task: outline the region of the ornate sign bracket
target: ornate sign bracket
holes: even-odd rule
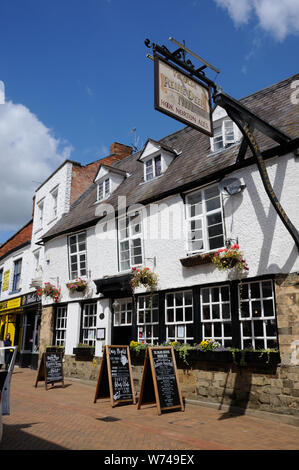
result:
[[[219,71],[181,44],[171,38],[170,39],[180,47],[171,53],[166,46],[153,43],[148,39],[145,40],[145,44],[148,48],[152,47],[153,53],[155,58],[159,53],[171,66],[171,62],[177,65],[190,74],[203,82],[213,91],[213,99],[215,104],[225,109],[228,115],[241,131],[243,136],[236,162],[237,165],[244,161],[246,152],[249,147],[256,161],[259,172],[266,192],[274,208],[299,249],[299,233],[286,214],[278,200],[275,194],[268,175],[265,163],[262,154],[272,156],[283,155],[289,152],[298,151],[299,145],[299,138],[293,139],[289,136],[252,112],[239,102],[222,92],[219,86],[207,77],[203,71],[207,67],[212,68],[218,73]],[[279,144],[278,145],[262,153],[253,134],[256,129]],[[190,60],[186,60],[186,52],[193,55],[205,64],[196,69]]]

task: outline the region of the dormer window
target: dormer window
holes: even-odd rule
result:
[[[110,194],[110,179],[108,178],[98,184],[98,201],[108,198]]]
[[[214,123],[214,135],[212,139],[211,138],[212,150],[215,152],[228,147],[236,142],[237,138],[236,133],[234,128],[234,124],[230,119],[226,119],[219,122]]]
[[[160,155],[146,161],[145,164],[145,178],[144,176],[145,181],[148,181],[156,177],[160,176],[162,172],[161,165],[161,157]]]

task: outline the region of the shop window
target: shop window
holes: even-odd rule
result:
[[[277,348],[277,334],[275,308],[273,282],[270,280],[263,280],[246,283],[242,283],[240,291],[240,304],[239,313],[241,340],[241,345],[242,349],[247,348],[260,349]]]
[[[143,260],[142,249],[142,237],[141,216],[140,212],[133,215],[118,220],[119,243],[120,263],[120,271],[128,270],[134,266],[138,266],[142,264]]]
[[[114,309],[114,326],[128,326],[132,325],[132,299],[130,298],[128,299],[121,299],[116,301],[117,306]]]
[[[14,261],[14,270],[13,279],[12,292],[15,292],[20,290],[21,288],[21,275],[22,263],[22,259],[21,259]]]
[[[95,347],[96,337],[96,327],[97,307],[97,303],[88,303],[83,305],[82,324],[82,343],[91,346]]]
[[[183,343],[192,343],[194,340],[193,308],[193,301],[192,290],[188,291],[182,291],[166,294],[166,308],[165,313],[166,335],[167,341],[177,341]]]
[[[77,277],[86,276],[87,274],[87,264],[86,241],[86,232],[82,232],[68,237],[69,249],[69,261],[70,279],[76,279]]]
[[[65,346],[66,335],[67,325],[67,306],[60,306],[62,307],[57,307],[56,311],[55,328],[55,345],[58,346]]]
[[[137,316],[138,336],[137,341],[142,343],[153,344],[157,344],[159,339],[159,318],[158,299],[158,295],[154,295],[152,296],[148,295],[138,297],[137,306]]]
[[[222,285],[224,286],[202,288],[200,293],[201,299],[201,313],[202,335],[202,340],[212,339],[218,342],[225,347],[232,347],[232,333],[230,299],[230,290],[228,285]]]
[[[217,186],[212,186],[195,192],[186,196],[187,209],[188,241],[188,253],[192,254],[200,252],[205,252],[219,248],[224,246],[224,237],[223,218],[221,197],[219,192]]]

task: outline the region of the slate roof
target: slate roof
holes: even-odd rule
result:
[[[164,146],[172,148],[181,153],[175,157],[165,173],[157,179],[143,183],[143,163],[138,160],[142,151],[136,153],[111,165],[130,174],[105,202],[113,205],[117,209],[118,196],[127,196],[127,206],[138,203],[144,204],[158,200],[170,194],[194,188],[217,177],[222,177],[236,169],[235,164],[239,149],[239,144],[235,145],[216,153],[211,153],[209,137],[188,126],[160,140],[159,143]],[[291,103],[291,83],[299,78],[299,73],[284,80],[239,100],[244,105],[251,111],[282,131],[293,139],[298,138],[298,106]],[[98,219],[95,215],[95,203],[97,196],[95,183],[72,205],[69,212],[42,237],[46,241],[59,235],[80,229],[95,224]],[[254,134],[262,151],[274,147],[278,144],[257,131]],[[251,152],[247,150],[246,154],[247,164],[250,163]]]

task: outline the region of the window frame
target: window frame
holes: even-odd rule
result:
[[[215,121],[214,120],[213,127],[214,135],[210,139],[211,149],[213,153],[219,152],[227,148],[237,142],[238,138],[238,134],[233,121],[227,116],[223,118]],[[216,139],[218,139],[221,137],[222,146],[216,149]],[[221,132],[218,134],[216,134],[216,129],[221,128]],[[232,125],[232,129],[230,130],[227,129],[228,125]],[[232,138],[226,137],[230,134],[232,134]]]
[[[195,333],[194,310],[194,300],[193,289],[180,289],[182,290],[169,291],[165,292],[165,329],[166,341],[178,341],[184,343],[184,344],[195,341]],[[192,320],[186,320],[186,308],[192,307]],[[176,294],[183,294],[183,298],[182,305],[176,305]],[[177,313],[176,308],[181,308],[183,312],[183,320],[177,320]],[[192,304],[185,304],[185,294],[190,294],[191,292]],[[187,325],[193,325],[193,336],[187,335]],[[168,321],[168,311],[173,309],[173,321]],[[173,295],[173,305],[168,306],[168,296]],[[178,335],[178,327],[184,328],[184,336]],[[174,335],[169,334],[170,327],[174,327]]]
[[[80,334],[81,342],[87,346],[95,347],[96,343],[97,320],[97,302],[85,302],[82,306],[82,310],[80,330]],[[88,319],[88,323],[91,319],[92,324],[85,327],[85,319]],[[90,332],[94,332],[93,337],[94,338],[90,338]],[[85,332],[87,332],[87,336],[85,336]],[[89,311],[92,310],[92,313]]]
[[[124,272],[129,270],[133,267],[137,267],[142,266],[144,260],[143,239],[143,232],[142,215],[140,211],[138,211],[133,214],[127,214],[125,216],[118,218],[117,223],[118,243],[119,265],[119,272]],[[130,219],[136,218],[134,217],[139,217],[140,219],[139,223],[140,227],[140,231],[138,233],[134,234],[132,226],[130,223]],[[140,239],[140,245],[133,246],[134,240],[137,240]],[[122,254],[128,252],[129,258],[122,259]],[[122,244],[128,242],[128,249],[122,249]],[[140,262],[132,262],[133,258],[134,259],[138,257],[142,258]],[[140,248],[140,254],[134,254],[134,249],[138,249],[136,248]],[[121,238],[121,232],[126,231],[127,236]],[[123,266],[124,262],[130,262],[128,267]],[[121,224],[125,221],[125,226],[121,228]]]
[[[156,178],[162,175],[162,159],[161,154],[149,158],[147,158],[144,162],[144,181],[146,182],[151,181]],[[160,171],[161,172],[157,173],[157,162],[158,158],[160,162]],[[151,172],[147,172],[148,164],[151,163]],[[151,174],[154,175],[150,178],[146,177],[149,175],[147,174]]]
[[[51,209],[52,211],[52,215],[51,220],[55,220],[53,219],[57,218],[58,202],[58,198],[59,186],[56,186],[56,187],[52,189],[50,193],[51,195],[51,199],[52,205]]]
[[[54,342],[55,346],[61,346],[65,347],[66,340],[68,313],[67,305],[56,306],[55,317],[55,335]],[[60,315],[60,313],[64,314],[65,315]],[[59,326],[62,324],[64,326]],[[60,337],[58,339],[58,336],[62,336]]]
[[[97,184],[97,200],[100,201],[107,199],[110,196],[111,192],[111,184],[110,177],[106,178]],[[101,193],[100,192],[100,186],[101,188]],[[101,197],[100,198],[100,193],[101,195]]]
[[[1,295],[2,290],[3,276],[4,270],[2,266],[0,269],[0,297]]]
[[[137,328],[137,342],[145,343],[150,344],[157,344],[159,341],[159,296],[160,295],[156,294],[151,295],[142,295],[138,296],[137,303],[137,322],[136,320]],[[146,315],[149,314],[150,316],[150,321],[147,321]],[[144,317],[144,321],[140,321],[142,314]],[[155,313],[158,320],[154,321],[154,317]],[[142,300],[142,308],[139,307]],[[153,334],[157,330],[157,336]],[[150,331],[149,336],[146,332]],[[144,335],[141,333],[144,332]]]
[[[123,327],[132,326],[133,324],[133,298],[129,297],[127,298],[116,299],[119,305],[118,309],[114,309],[113,316],[113,327]],[[124,314],[125,322],[121,322],[122,318],[122,313]],[[129,310],[128,305],[132,305],[130,309]],[[116,319],[118,315],[118,322],[116,322]],[[129,317],[129,322],[128,320]]]
[[[225,223],[222,198],[221,194],[216,185],[212,184],[185,194],[185,230],[187,243],[186,249],[188,257],[189,256],[200,253],[207,253],[216,250],[220,248],[224,248],[226,235],[225,234]],[[191,204],[187,201],[193,196],[196,196],[197,194],[201,194],[201,198],[202,210],[201,214],[190,215],[192,206],[196,207],[195,204]],[[193,232],[200,231],[202,232],[202,249],[191,249],[191,242],[192,238],[188,238]],[[217,198],[215,197],[219,197],[220,207],[211,210],[207,210],[207,202]],[[209,228],[214,227],[221,224],[222,229],[221,233],[209,238]],[[208,217],[218,214],[219,212],[222,220],[215,224],[208,226]],[[222,236],[223,238],[223,244],[212,248],[210,246],[210,240]],[[217,187],[218,196],[206,199],[204,192]],[[192,230],[191,226],[193,221],[196,225],[197,221],[201,221],[201,228],[196,227]],[[194,239],[194,241],[198,240],[200,241],[201,239]]]
[[[37,218],[37,230],[42,229],[44,220],[44,207],[45,197],[38,202],[37,203],[37,211],[38,209]]]
[[[19,259],[14,260],[14,269],[12,283],[12,292],[19,292],[21,289],[21,285],[20,287],[21,282],[22,266],[22,258],[17,258]],[[18,270],[18,272],[16,272],[16,268],[19,267]]]
[[[233,340],[232,308],[230,284],[219,284],[221,285],[204,286],[200,288],[200,312],[201,334],[202,340],[211,339],[218,342],[225,347],[231,347]],[[213,307],[219,306],[219,318],[213,318]],[[224,312],[223,305],[229,305],[229,318],[224,318]],[[210,316],[209,314],[209,319],[204,318],[204,306],[209,306]],[[222,289],[228,289],[228,300],[223,300],[223,294]],[[204,295],[204,290],[208,291],[209,300],[206,303],[203,299]],[[218,301],[213,299],[213,290],[218,289]],[[207,325],[211,325],[211,335],[206,335],[205,333]],[[220,324],[221,334],[215,334],[216,324]],[[230,336],[225,334],[225,325],[230,325]]]
[[[73,280],[79,277],[86,278],[87,278],[88,269],[87,260],[87,233],[86,231],[82,231],[69,235],[68,238],[68,252],[69,274],[69,280]],[[77,248],[79,248],[79,244],[78,237],[83,234],[85,235],[85,250],[76,250],[78,251],[72,253],[71,250],[71,245],[70,240],[72,237],[76,237],[76,244]],[[71,256],[76,256],[77,258],[77,271],[73,271],[72,272],[72,267]],[[85,255],[85,268],[81,268],[80,264],[81,262],[80,258],[84,253]],[[73,272],[77,273],[76,277],[72,275]],[[85,270],[85,274],[82,274],[81,270]]]

